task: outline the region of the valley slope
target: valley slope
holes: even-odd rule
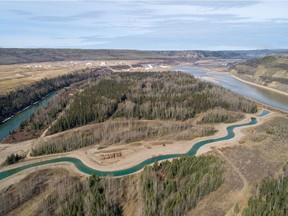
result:
[[[243,63],[238,64],[234,65],[231,69],[231,73],[242,79],[252,83],[255,83],[288,93],[288,56],[283,54],[284,55],[278,55],[268,56],[258,59],[250,60]]]

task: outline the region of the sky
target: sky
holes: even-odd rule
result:
[[[69,1],[65,0],[53,1],[36,0],[32,1],[0,1],[0,47],[9,48],[72,48],[95,49],[126,49],[149,50],[240,50],[263,49],[288,49],[288,0],[276,1],[271,0],[245,1],[230,0],[222,1],[203,1],[188,0],[184,1],[170,0],[160,0],[156,1],[148,0],[119,0]]]

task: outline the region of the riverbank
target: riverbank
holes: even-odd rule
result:
[[[276,90],[272,88],[262,86],[258,84],[251,83],[234,76],[225,69],[221,72],[220,72],[218,67],[216,71],[214,68],[201,67],[197,65],[189,64],[183,64],[173,68],[175,72],[175,70],[181,70],[193,75],[197,78],[201,79],[205,79],[208,81],[212,81],[207,79],[207,77],[211,78],[217,81],[219,85],[234,92],[260,104],[269,109],[276,110],[284,113],[288,113],[288,99],[287,94],[280,93]]]
[[[57,94],[57,92],[51,92],[40,100],[32,104],[20,111],[16,114],[10,117],[0,124],[0,144],[5,137],[9,135],[9,133],[15,130],[19,127],[21,123],[28,119],[29,119],[30,116],[44,106],[46,106]]]
[[[236,76],[231,74],[231,76],[240,81],[248,84],[251,85],[261,88],[269,90],[277,93],[282,94],[286,96],[288,96],[288,93],[286,92],[281,91],[267,86],[262,85],[255,83],[250,82],[240,78]]]
[[[147,159],[152,158],[158,155],[175,154],[182,154],[188,152],[194,145],[200,141],[222,137],[228,134],[226,130],[228,126],[241,124],[249,122],[254,115],[248,114],[246,118],[236,123],[228,124],[220,124],[217,128],[219,132],[214,136],[198,138],[194,140],[176,144],[171,144],[164,145],[158,142],[148,148],[147,149],[148,144],[141,146],[134,146],[131,152],[131,147],[126,149],[130,151],[125,153],[125,146],[112,146],[105,149],[106,154],[107,153],[119,152],[120,148],[123,153],[121,157],[112,159],[105,164],[99,160],[99,155],[100,151],[95,148],[87,148],[68,153],[53,155],[48,155],[27,160],[20,164],[23,166],[29,164],[52,159],[64,157],[73,157],[79,159],[87,166],[100,171],[110,171],[127,169],[139,164]],[[254,126],[245,126],[240,128],[235,128],[236,136],[228,141],[225,140],[209,144],[200,148],[196,155],[203,154],[211,150],[212,147],[223,147],[238,144],[240,138],[245,135],[241,131],[245,128]],[[37,167],[33,167],[11,176],[1,181],[1,184],[7,185],[7,181],[14,181],[14,179],[18,181],[34,170],[37,170],[51,166],[51,164]],[[258,122],[255,126],[261,124],[266,121],[266,120],[278,115],[277,113],[270,114],[266,116],[258,118]],[[1,171],[8,170],[19,167],[19,163],[14,165],[2,167]],[[1,154],[1,158],[4,158],[5,151],[7,155],[9,149],[2,149]],[[60,163],[56,165],[67,168],[67,162]],[[80,174],[81,172],[74,166],[69,165],[70,170],[73,166],[73,170]],[[30,148],[32,143],[27,143],[26,147]],[[87,175],[83,173],[80,175]],[[97,155],[97,150],[98,152],[98,158]]]
[[[191,64],[182,64],[178,66],[188,66],[198,68],[207,71],[207,73],[218,74],[225,74],[230,75],[234,78],[244,83],[251,85],[268,90],[281,94],[288,96],[288,92],[286,92],[276,89],[270,87],[255,83],[245,80],[233,74],[229,73],[227,69],[224,69],[224,67],[219,69],[220,68],[213,68],[203,67],[196,65],[189,63]],[[211,77],[203,77],[201,78],[208,80],[206,81],[210,81],[214,82],[217,81],[217,83],[219,83],[217,80]]]

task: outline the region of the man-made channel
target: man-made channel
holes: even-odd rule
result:
[[[34,167],[62,162],[68,162],[73,163],[78,170],[86,174],[92,175],[94,174],[98,176],[122,176],[132,174],[142,169],[146,166],[158,161],[185,156],[191,156],[196,154],[199,148],[207,144],[210,144],[215,142],[227,140],[231,139],[235,136],[234,129],[240,127],[253,125],[257,124],[257,118],[251,118],[250,122],[242,124],[237,124],[229,126],[225,129],[227,130],[227,135],[219,138],[209,139],[197,142],[187,153],[183,154],[171,154],[150,158],[144,161],[137,165],[127,169],[112,171],[104,171],[96,170],[87,166],[80,160],[76,158],[68,157],[64,157],[43,161],[21,166],[17,168],[1,172],[0,173],[0,180],[4,179],[12,175],[24,170]],[[265,110],[257,117],[261,117],[269,114],[269,111]]]
[[[214,80],[221,86],[237,93],[241,95],[252,99],[259,102],[278,109],[288,112],[288,96],[266,89],[248,84],[240,81],[235,78],[229,74],[225,73],[217,73],[209,72],[201,68],[196,67],[192,66],[179,66],[172,69],[176,71],[184,71],[195,76],[196,77],[201,79],[210,78]]]
[[[0,123],[0,141],[11,132],[19,127],[21,123],[28,119],[32,114],[36,112],[42,107],[48,104],[48,103],[56,94],[56,92],[53,92],[44,98],[21,111],[5,121],[6,122]]]

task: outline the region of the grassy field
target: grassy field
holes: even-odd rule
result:
[[[47,79],[62,75],[76,71],[89,68],[99,68],[104,66],[115,71],[122,71],[113,69],[123,65],[131,69],[128,71],[150,71],[142,66],[142,68],[136,67],[138,66],[148,64],[152,64],[153,68],[149,69],[160,71],[164,69],[159,66],[166,65],[165,70],[168,70],[167,66],[175,64],[175,61],[156,60],[144,59],[142,60],[98,60],[67,61],[61,61],[32,63],[20,64],[4,65],[0,65],[0,92],[3,93],[7,92],[22,86],[31,84],[42,79],[47,78]]]
[[[276,178],[282,174],[282,169],[288,161],[288,118],[284,116],[274,118],[253,129],[247,129],[245,132],[246,136],[239,141],[241,144],[228,148],[228,147],[216,150],[212,153],[220,156],[225,162],[224,184],[218,190],[207,197],[208,198],[199,204],[194,211],[190,212],[190,215],[223,215],[228,212],[232,215],[236,215],[242,211],[247,205],[249,199],[256,190],[258,185],[265,177]]]

